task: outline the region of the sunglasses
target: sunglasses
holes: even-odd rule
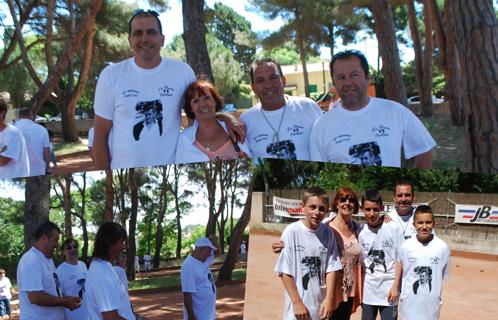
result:
[[[339,202],[345,203],[343,202],[349,201],[350,203],[354,201],[354,198],[350,196],[347,196],[339,198]]]
[[[148,15],[152,15],[156,17],[159,17],[159,13],[157,11],[149,9],[138,9],[132,12],[131,18],[133,18],[141,14]]]
[[[66,250],[77,249],[78,249],[78,245],[74,244],[75,245],[70,246],[72,245],[66,246]]]

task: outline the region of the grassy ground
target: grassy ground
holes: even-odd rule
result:
[[[449,114],[436,114],[427,119],[421,117],[421,119],[436,141],[438,145],[434,151],[433,165],[434,169],[439,169],[458,168],[465,170],[466,166],[465,143],[464,127],[457,128],[452,126],[451,119]]]
[[[54,144],[54,151],[57,156],[74,153],[82,151],[87,151],[88,149],[87,144],[87,140],[86,138],[82,138],[79,143],[66,143],[61,140],[56,138],[53,142]]]
[[[176,274],[158,277],[143,278],[129,282],[129,290],[145,289],[162,288],[175,290],[181,287],[180,274]],[[246,269],[234,269],[232,280],[245,280],[246,274]],[[217,272],[213,272],[214,279],[217,277]]]

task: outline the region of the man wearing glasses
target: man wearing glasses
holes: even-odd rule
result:
[[[129,42],[134,54],[132,58],[110,65],[103,70],[99,78],[96,90],[94,107],[95,111],[95,137],[93,150],[96,168],[100,169],[138,167],[174,163],[177,140],[179,135],[181,122],[181,102],[184,91],[196,78],[191,68],[185,63],[161,57],[160,51],[165,42],[161,24],[156,11],[140,9],[134,12],[128,24]],[[114,138],[109,142],[110,135]]]
[[[437,144],[422,123],[408,108],[396,102],[368,96],[368,88],[370,77],[367,60],[362,53],[354,50],[347,50],[334,55],[330,65],[330,69],[333,82],[341,99],[335,107],[321,117],[314,125],[310,138],[310,146],[311,160],[318,161],[367,165],[377,165],[397,167],[401,167],[401,150],[404,150],[405,159],[414,158],[416,168],[432,168],[432,150]],[[367,164],[366,151],[370,152]]]
[[[199,239],[195,243],[195,248],[191,255],[184,261],[181,267],[181,282],[184,302],[183,315],[183,319],[214,320],[216,317],[216,290],[215,283],[209,268],[209,263],[205,263],[217,249],[208,238],[204,237]]]
[[[61,231],[54,223],[47,221],[39,226],[35,232],[35,244],[20,259],[17,269],[17,281],[19,290],[20,312],[20,319],[27,320],[43,319],[46,320],[57,320],[64,319],[64,307],[73,310],[79,308],[82,300],[78,297],[68,296],[62,296],[61,287],[56,273],[56,269],[52,259],[55,253]]]
[[[309,160],[309,136],[312,127],[317,118],[321,116],[323,112],[313,100],[306,98],[288,96],[284,94],[286,79],[282,72],[280,64],[276,61],[271,59],[262,59],[254,62],[250,67],[251,88],[261,102],[242,114],[241,118],[246,126],[249,146],[254,157],[274,158],[290,160]]]

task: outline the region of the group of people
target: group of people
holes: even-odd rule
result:
[[[432,164],[432,149],[437,145],[422,123],[409,109],[397,102],[367,96],[370,76],[367,60],[361,52],[348,50],[335,54],[330,64],[331,77],[341,100],[325,114],[312,99],[288,96],[284,92],[287,81],[278,62],[271,59],[256,60],[250,67],[251,88],[260,102],[241,115],[240,119],[229,113],[221,113],[223,101],[215,86],[207,80],[198,79],[188,64],[168,58],[161,57],[160,52],[165,40],[158,12],[140,9],[134,12],[128,23],[128,39],[134,54],[130,59],[108,65],[99,76],[95,94],[94,106],[95,116],[91,150],[96,169],[112,169],[207,161],[217,159],[225,160],[246,157],[258,157],[400,167],[404,158],[413,158],[416,168],[430,168]],[[49,173],[48,137],[46,130],[29,119],[30,135],[23,140],[18,131],[2,121],[6,113],[6,105],[0,104],[0,179]],[[191,124],[181,131],[181,114],[182,106]],[[40,163],[35,166],[31,161]]]
[[[26,108],[19,110],[19,118],[13,123],[8,123],[6,118],[8,110],[8,105],[4,100],[0,99],[0,179],[44,175],[50,172],[50,163],[52,159],[53,146],[50,140],[48,130],[41,125],[34,122],[34,117],[30,108]]]
[[[419,119],[405,107],[395,102],[368,96],[369,70],[366,58],[359,51],[347,50],[335,55],[330,64],[332,80],[341,98],[334,108],[324,114],[312,99],[284,95],[286,79],[278,62],[271,59],[256,60],[250,67],[251,87],[260,102],[242,114],[239,120],[230,114],[222,113],[222,98],[213,84],[205,80],[198,80],[188,64],[159,56],[164,42],[161,23],[156,12],[151,10],[136,10],[129,22],[129,42],[134,53],[133,57],[106,67],[99,77],[95,97],[95,138],[93,152],[97,169],[134,167],[248,157],[258,157],[332,162],[400,167],[402,158],[414,158],[416,167],[427,168],[432,166],[432,149],[437,145]],[[181,106],[192,124],[181,132]]]
[[[122,254],[127,237],[127,233],[123,226],[113,222],[106,222],[101,225],[96,235],[94,244],[93,259],[88,269],[85,263],[78,260],[78,241],[69,238],[65,240],[60,248],[65,260],[56,268],[53,260],[59,241],[61,231],[57,225],[47,220],[39,226],[35,232],[35,243],[21,258],[17,268],[17,281],[19,296],[20,319],[27,320],[43,319],[48,320],[72,319],[76,320],[87,319],[122,319],[133,320],[141,318],[133,312],[128,293],[128,283],[124,269],[126,265],[126,256]],[[10,305],[0,298],[0,307],[5,305],[10,314]],[[3,275],[0,269],[0,283]]]
[[[375,320],[379,314],[382,320],[397,320],[398,312],[403,320],[438,320],[441,304],[442,280],[449,278],[450,250],[446,243],[434,234],[435,219],[431,208],[427,205],[412,206],[414,198],[413,183],[401,179],[396,184],[393,196],[397,211],[389,216],[380,214],[383,209],[381,194],[375,190],[368,190],[363,193],[360,203],[356,194],[349,188],[339,188],[331,204],[332,214],[326,218],[329,208],[329,197],[323,189],[316,187],[305,190],[303,194],[302,207],[304,218],[287,226],[281,236],[281,241],[272,245],[273,251],[280,254],[275,270],[282,280],[285,290],[284,319],[316,319],[348,320],[358,306],[362,305],[362,320]],[[354,220],[352,216],[362,209],[366,221],[363,225]]]

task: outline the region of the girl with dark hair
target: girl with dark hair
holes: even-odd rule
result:
[[[63,296],[76,296],[83,300],[80,307],[72,311],[64,307],[64,319],[69,320],[88,319],[88,303],[84,297],[86,278],[88,270],[86,264],[78,260],[78,242],[74,239],[68,238],[61,244],[61,252],[65,260],[57,268],[56,273],[61,286]]]
[[[216,115],[222,108],[222,99],[214,85],[206,80],[198,80],[189,86],[184,95],[184,110],[188,118],[194,121],[192,125],[184,129],[179,138],[177,146],[175,163],[182,163],[201,162],[218,159],[227,160],[250,156],[250,152],[245,142],[241,144],[232,140],[224,123],[217,120]]]
[[[125,242],[127,238],[127,233],[123,226],[113,222],[105,222],[100,227],[96,235],[94,246],[93,259],[89,269],[87,280],[87,298],[89,305],[89,311],[90,319],[118,319],[135,320],[136,318],[131,307],[128,292],[126,288],[113,268],[112,264],[119,256],[125,248]]]

